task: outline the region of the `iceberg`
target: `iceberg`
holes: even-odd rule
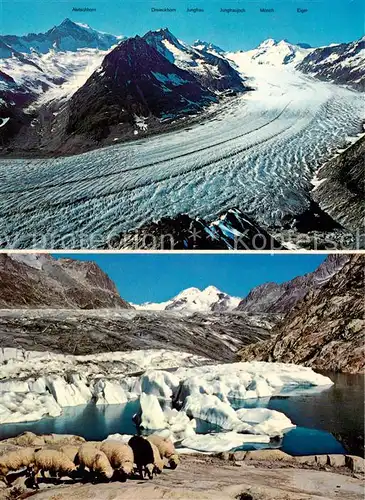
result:
[[[143,393],[153,394],[159,398],[171,399],[174,393],[176,393],[180,383],[180,379],[172,373],[165,371],[154,370],[152,371],[147,371],[141,378],[141,389]]]
[[[166,428],[167,424],[164,413],[161,407],[158,399],[155,395],[151,394],[142,393],[140,397],[141,412],[140,423],[140,429],[146,429],[157,430]]]
[[[54,399],[51,394],[44,394],[12,392],[2,392],[0,395],[0,422],[15,423],[36,421],[46,416],[56,417],[62,414],[62,409]]]
[[[240,409],[236,411],[236,415],[244,425],[242,427],[238,426],[235,431],[243,430],[241,431],[249,431],[254,434],[263,434],[272,437],[281,436],[286,432],[296,427],[286,415],[277,411],[264,408],[257,408],[253,409]]]
[[[129,399],[128,394],[122,386],[118,381],[111,381],[103,379],[99,379],[95,384],[93,390],[93,396],[95,400],[96,404],[121,404],[126,403]]]
[[[195,394],[187,397],[184,404],[183,409],[189,417],[202,420],[222,429],[227,431],[234,429],[240,422],[240,421],[234,409],[227,403],[221,401],[216,395]]]

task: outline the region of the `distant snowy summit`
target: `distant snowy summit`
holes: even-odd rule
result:
[[[271,38],[264,41],[255,49],[247,51],[241,51],[234,53],[228,54],[228,57],[233,56],[240,57],[241,62],[243,62],[269,65],[274,66],[295,66],[305,58],[308,54],[314,50],[307,44],[301,43],[297,44],[293,44],[285,40],[278,41]]]
[[[139,305],[133,305],[138,309],[161,311],[166,310],[180,312],[195,313],[224,312],[233,310],[237,307],[241,300],[240,298],[231,296],[221,291],[213,286],[209,286],[203,290],[194,287],[186,289],[170,300],[159,303],[146,303]]]
[[[230,53],[225,53],[225,57],[232,61],[243,71],[248,75],[250,74],[250,65],[255,64],[291,69],[314,76],[318,79],[334,83],[353,87],[358,90],[364,90],[365,82],[365,37],[348,43],[335,43],[315,49],[306,43],[293,44],[286,40],[275,40],[271,38],[264,41],[255,49]]]

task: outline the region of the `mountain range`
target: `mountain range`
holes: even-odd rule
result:
[[[14,51],[26,54],[30,54],[34,52],[46,54],[52,51],[76,51],[81,48],[89,48],[105,50],[116,44],[125,37],[121,36],[117,36],[95,30],[85,24],[74,22],[67,18],[59,25],[53,27],[45,33],[32,33],[23,36],[9,35],[0,35],[0,48],[7,47],[10,54],[13,50]],[[1,51],[1,57],[5,57]],[[11,57],[8,53],[7,57]]]
[[[95,263],[62,258],[57,259],[45,254],[0,254],[0,338],[2,347],[21,347],[32,350],[50,350],[55,352],[86,354],[109,351],[148,348],[175,349],[228,361],[238,356],[242,359],[257,359],[299,363],[317,368],[356,373],[364,370],[363,268],[364,256],[360,254],[348,255],[329,255],[315,271],[280,284],[265,283],[256,287],[244,298],[233,297],[213,286],[204,289],[188,288],[169,300],[160,303],[130,304],[120,296],[113,282]]]
[[[112,143],[116,140],[125,140],[169,130],[179,121],[200,113],[210,105],[230,96],[253,90],[249,83],[249,64],[264,64],[301,71],[317,78],[364,89],[364,40],[314,49],[305,44],[293,44],[285,40],[277,41],[269,38],[255,49],[245,52],[229,53],[209,42],[199,40],[190,45],[178,39],[166,28],[146,33],[143,37],[127,38],[99,32],[86,25],[66,19],[61,24],[43,33],[20,36],[0,35],[0,140],[5,153],[21,152],[31,154],[70,154]]]

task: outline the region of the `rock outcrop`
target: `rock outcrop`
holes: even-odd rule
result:
[[[47,254],[0,254],[0,308],[7,309],[22,308],[81,309],[112,308],[134,308],[121,298],[113,281],[93,262],[88,262],[69,259],[56,259]]]
[[[199,217],[194,218],[186,214],[180,214],[174,217],[164,217],[155,222],[147,223],[135,230],[112,237],[108,243],[106,248],[134,249],[169,250],[277,250],[283,249],[280,243],[250,217],[238,209],[234,208],[222,213],[218,220],[208,221]]]
[[[327,370],[354,373],[365,372],[365,351],[364,296],[364,269],[365,257],[361,254],[352,254],[343,268],[339,271],[320,288],[310,290],[272,331],[273,335],[270,340],[245,347],[239,352],[239,359],[246,361],[251,360],[259,360],[302,364],[318,370]]]
[[[339,155],[327,162],[319,171],[317,175],[317,184],[312,192],[313,197],[323,210],[329,214],[344,227],[352,231],[359,231],[359,235],[364,234],[365,194],[364,184],[365,174],[365,137],[363,136]]]

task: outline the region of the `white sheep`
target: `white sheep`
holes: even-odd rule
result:
[[[124,478],[132,474],[134,466],[134,454],[132,448],[127,444],[123,443],[119,441],[108,440],[103,442],[101,446],[101,450],[105,453],[109,460],[113,469],[122,474]]]
[[[58,450],[50,449],[42,449],[34,452],[34,457],[33,478],[34,484],[38,489],[38,473],[41,472],[42,476],[47,471],[59,478],[66,475],[73,478],[76,471],[76,466],[68,456]]]
[[[157,447],[160,453],[161,457],[167,459],[169,466],[174,470],[180,462],[179,457],[176,452],[174,445],[170,439],[166,438],[166,439],[156,434],[152,434],[146,438]]]
[[[76,456],[78,453],[79,447],[74,445],[66,445],[62,446],[57,450],[63,453],[73,462],[75,461]]]
[[[154,443],[150,442],[153,452],[153,457],[154,459],[152,473],[159,474],[161,474],[163,470],[165,463],[162,457],[158,448]]]
[[[0,478],[4,480],[7,485],[8,483],[6,476],[11,471],[17,471],[23,468],[27,468],[28,472],[32,468],[34,463],[35,457],[34,449],[28,447],[26,448],[22,448],[12,451],[7,452],[0,456]]]
[[[83,471],[86,466],[92,474],[96,477],[104,480],[113,478],[114,471],[112,467],[106,454],[91,443],[86,443],[81,445],[76,456],[75,460],[75,464],[80,466],[78,470]]]

